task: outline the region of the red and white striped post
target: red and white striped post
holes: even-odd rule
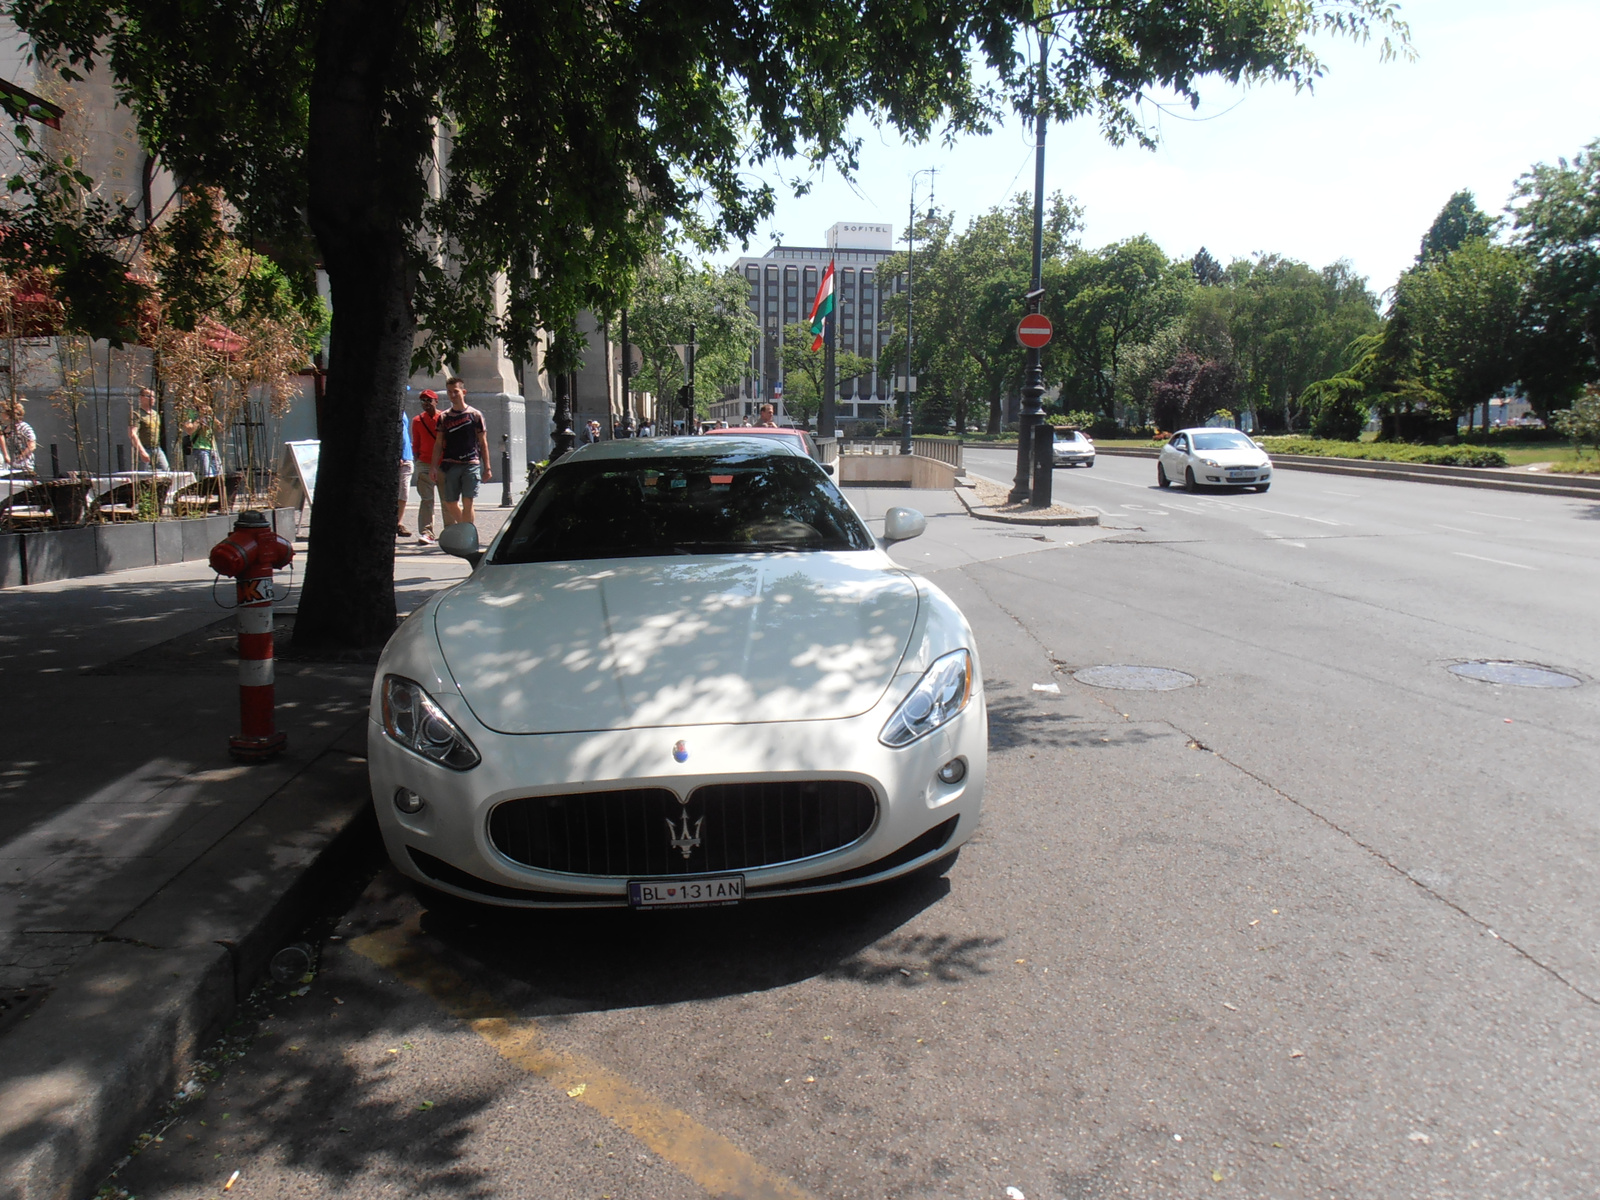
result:
[[[271,530],[265,514],[249,509],[239,515],[232,533],[210,551],[210,564],[219,574],[235,578],[239,623],[238,646],[239,653],[241,733],[229,739],[230,753],[240,761],[262,761],[278,754],[286,747],[287,735],[275,729],[274,644],[274,620],[271,581],[275,571],[293,560],[294,546]]]

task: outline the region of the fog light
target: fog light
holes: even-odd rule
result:
[[[961,758],[957,758],[943,765],[937,772],[937,778],[944,784],[957,784],[965,777],[967,769],[965,761]]]
[[[394,794],[394,804],[397,810],[408,815],[418,813],[424,808],[426,802],[418,793],[406,788],[397,788]]]

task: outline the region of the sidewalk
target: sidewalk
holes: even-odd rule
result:
[[[0,684],[7,696],[9,754],[0,769],[0,1197],[76,1195],[117,1155],[150,1107],[169,1092],[187,1055],[210,1039],[299,919],[307,872],[326,862],[368,810],[364,723],[371,667],[286,661],[277,670],[278,724],[289,734],[288,752],[270,763],[245,767],[228,758],[227,739],[238,727],[233,618],[213,601],[213,574],[204,563],[186,563],[0,591]],[[402,614],[467,573],[467,564],[410,539],[397,543],[396,598]],[[297,542],[296,570],[279,628],[292,619],[307,546]],[[510,512],[490,506],[478,514],[486,539]],[[232,605],[231,581],[216,585],[217,600]]]

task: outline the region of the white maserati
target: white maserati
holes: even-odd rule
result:
[[[582,448],[545,473],[485,552],[472,525],[447,527],[439,546],[474,562],[471,576],[416,609],[388,643],[376,671],[368,731],[372,793],[389,856],[400,871],[436,894],[508,906],[698,906],[859,886],[946,864],[977,826],[986,772],[987,728],[979,659],[964,615],[937,587],[891,561],[886,544],[924,532],[921,513],[891,508],[880,541],[812,459],[770,439],[724,437],[621,440]]]

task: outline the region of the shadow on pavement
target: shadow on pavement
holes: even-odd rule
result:
[[[1004,939],[896,933],[901,927],[945,897],[951,888],[942,874],[925,874],[882,885],[820,896],[764,900],[733,908],[670,912],[636,912],[624,909],[545,911],[440,908],[424,915],[421,928],[469,971],[483,970],[530,987],[534,1006],[568,1013],[678,1003],[766,990],[817,977],[851,981],[873,987],[915,988],[933,982],[958,982],[988,973],[987,961]]]

